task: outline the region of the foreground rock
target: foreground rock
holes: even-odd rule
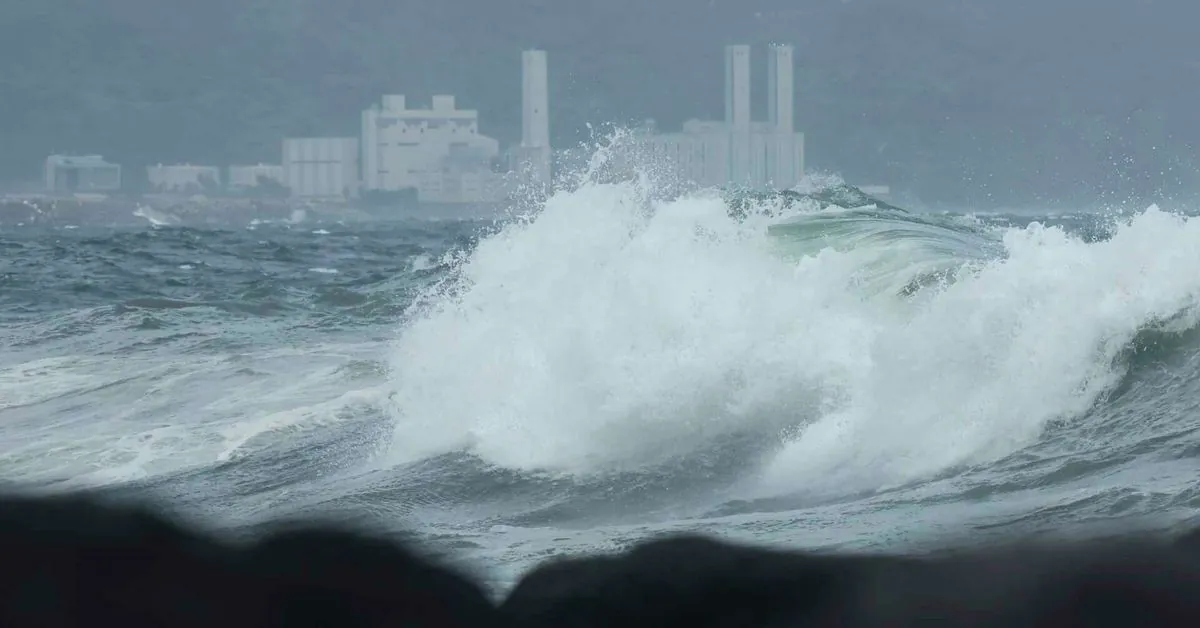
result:
[[[444,628],[741,628],[937,626],[1003,628],[1015,627],[1200,626],[1200,533],[1171,539],[1149,534],[1096,542],[1019,543],[918,556],[787,551],[751,547],[691,536],[649,540],[615,555],[550,560],[526,574],[502,602],[495,603],[474,576],[407,543],[311,523],[269,527],[258,538],[234,540],[163,515],[156,509],[109,505],[80,496],[28,497],[11,495],[0,499],[0,624],[7,626],[218,627],[225,628],[306,626]]]

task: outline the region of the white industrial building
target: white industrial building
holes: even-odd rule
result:
[[[106,161],[99,155],[72,156],[64,155],[51,155],[46,160],[44,166],[44,180],[47,191],[59,193],[90,192],[109,192],[118,191],[121,187],[121,166]]]
[[[359,189],[359,141],[355,138],[330,137],[326,138],[288,138],[283,141],[282,172],[283,184],[290,189],[292,196],[319,199],[344,199],[357,197]]]
[[[662,134],[649,130],[644,131],[635,142],[638,151],[661,165],[664,161],[672,166],[680,180],[704,187],[729,185],[756,188],[786,189],[795,186],[804,175],[804,135],[794,130],[794,81],[793,46],[776,44],[770,48],[768,70],[768,121],[755,123],[751,118],[751,84],[750,45],[726,46],[725,117],[724,122],[693,120],[686,121],[681,132]]]
[[[184,164],[168,165],[159,164],[147,166],[147,181],[152,189],[159,192],[182,193],[199,193],[209,191],[214,191],[220,186],[221,180],[220,167],[214,166]]]
[[[284,185],[284,170],[281,165],[260,163],[255,165],[231,165],[228,169],[228,187],[232,189],[248,189],[258,187],[263,179]]]
[[[485,203],[497,200],[501,189],[494,165],[499,153],[498,141],[478,133],[478,111],[457,109],[453,95],[435,95],[429,108],[408,108],[404,95],[386,95],[381,103],[362,112],[362,183],[365,191],[397,191],[415,189],[420,201],[434,203]]]

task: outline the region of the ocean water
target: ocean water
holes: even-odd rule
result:
[[[121,495],[163,497],[184,513],[239,531],[269,518],[319,516],[416,534],[464,559],[501,587],[533,563],[556,553],[608,551],[655,533],[690,531],[789,547],[905,548],[982,535],[1126,525],[1168,528],[1194,518],[1200,499],[1200,330],[1200,220],[1151,208],[1128,214],[989,216],[804,208],[783,216],[731,219],[721,198],[707,193],[659,201],[639,183],[585,184],[555,195],[533,215],[503,220],[397,220],[349,224],[305,220],[197,229],[148,222],[138,226],[9,227],[0,232],[0,478],[47,491],[97,486]]]

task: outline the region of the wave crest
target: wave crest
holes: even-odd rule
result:
[[[1115,230],[1110,240],[1088,243],[1055,227],[996,228],[969,219],[913,215],[887,208],[810,208],[784,218],[764,212],[731,218],[729,205],[718,192],[703,191],[661,201],[631,181],[584,185],[553,195],[536,216],[502,227],[456,261],[456,270],[411,313],[394,345],[391,406],[397,425],[386,464],[402,464],[460,450],[503,469],[585,478],[661,467],[734,439],[755,444],[738,463],[757,497],[821,490],[840,492],[876,489],[1003,456],[1036,442],[1049,422],[1083,415],[1097,398],[1120,382],[1124,367],[1118,358],[1147,323],[1196,307],[1200,280],[1178,270],[1200,264],[1200,223],[1151,208]]]

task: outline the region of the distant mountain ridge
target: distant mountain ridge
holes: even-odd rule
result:
[[[910,199],[984,206],[1198,191],[1200,166],[1193,154],[1200,135],[1200,62],[1191,28],[1200,21],[1200,6],[1185,0],[1005,0],[896,2],[885,0],[779,0],[607,0],[603,3],[512,0],[501,3],[364,0],[57,0],[23,3],[12,0],[0,9],[0,180],[35,179],[43,157],[51,151],[98,152],[129,166],[176,161],[223,163],[277,161],[283,135],[357,133],[359,111],[385,92],[407,93],[420,102],[436,92],[455,93],[462,106],[480,109],[482,130],[508,144],[519,135],[519,50],[537,46],[550,50],[552,130],[560,147],[586,139],[586,123],[656,118],[661,128],[676,128],[685,118],[722,116],[722,46],[736,41],[754,44],[756,118],[765,115],[764,44],[774,40],[796,44],[798,128],[806,132],[809,168],[840,173],[850,182],[887,184]]]

